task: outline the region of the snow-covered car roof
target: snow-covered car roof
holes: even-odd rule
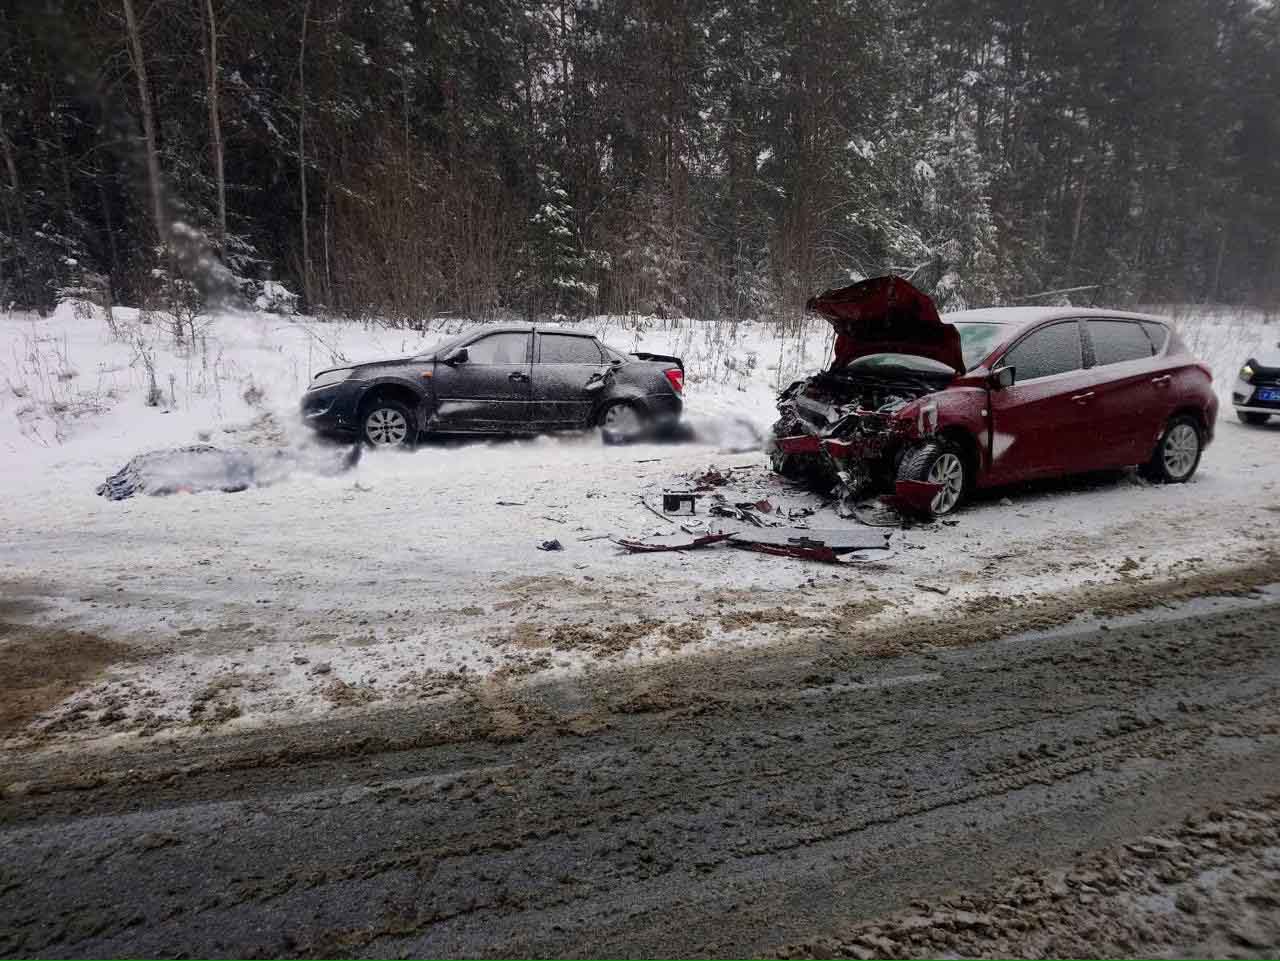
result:
[[[1154,315],[1100,308],[1055,307],[1025,307],[1000,307],[982,308],[946,313],[941,318],[948,323],[993,323],[1022,327],[1053,319],[1087,317],[1123,318],[1168,324],[1167,319]]]

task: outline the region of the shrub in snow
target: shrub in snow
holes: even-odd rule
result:
[[[287,315],[292,315],[296,313],[299,297],[277,281],[257,281],[247,280],[242,283],[242,292],[258,311]]]

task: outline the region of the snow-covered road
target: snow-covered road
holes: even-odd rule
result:
[[[1154,488],[1128,474],[984,496],[950,521],[894,534],[892,550],[840,568],[730,550],[626,556],[608,538],[671,532],[672,527],[637,502],[710,467],[736,468],[733,491],[792,507],[817,504],[767,473],[762,455],[715,442],[607,448],[594,436],[424,448],[411,454],[370,454],[351,473],[329,478],[297,476],[282,484],[248,491],[106,501],[93,487],[141,448],[194,440],[193,423],[219,423],[213,444],[262,444],[290,431],[282,413],[246,423],[189,409],[122,413],[114,426],[8,461],[3,471],[0,622],[87,633],[118,645],[69,697],[52,698],[32,722],[5,732],[11,749],[186,735],[438,697],[535,676],[762,644],[826,644],[859,656],[972,642],[1095,612],[1109,616],[1168,596],[1265,584],[1280,558],[1280,426],[1245,428],[1227,414],[1192,484]],[[771,386],[761,378],[736,388],[690,384],[690,416],[717,442],[715,426],[767,418]],[[820,514],[807,519],[816,528],[848,523]],[[552,537],[565,546],[559,553],[536,549]]]
[[[250,724],[358,705],[445,694],[485,676],[586,669],[600,660],[636,661],[737,645],[782,642],[880,625],[864,643],[948,610],[965,617],[1004,609],[1014,630],[1018,608],[1113,582],[1137,586],[1272,559],[1280,525],[1280,432],[1225,423],[1195,482],[1181,487],[1150,487],[1128,475],[985,497],[946,524],[896,533],[891,551],[844,569],[729,550],[626,556],[607,538],[671,532],[637,501],[710,466],[742,468],[735,489],[793,505],[806,502],[764,471],[760,454],[725,454],[710,446],[607,448],[593,438],[506,443],[368,456],[354,472],[338,478],[305,478],[246,492],[108,501],[94,496],[87,476],[5,499],[0,509],[6,544],[0,567],[7,597],[28,597],[39,606],[25,616],[44,626],[81,629],[125,644],[134,654],[49,715],[61,737],[143,729],[158,733],[222,723]],[[565,546],[561,553],[537,550],[539,542],[555,537]],[[919,636],[918,644],[946,642],[947,637]],[[818,514],[815,527],[841,523]]]

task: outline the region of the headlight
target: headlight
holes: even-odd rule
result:
[[[1249,364],[1245,364],[1241,369],[1239,373],[1240,379],[1247,383],[1251,383],[1255,372],[1253,368]]]
[[[353,368],[344,368],[322,372],[317,375],[310,384],[308,389],[315,389],[339,383],[349,378],[353,372]]]

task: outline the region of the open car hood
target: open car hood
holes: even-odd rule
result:
[[[821,315],[831,323],[837,334],[832,368],[839,368],[858,358],[878,353],[897,353],[924,357],[943,363],[963,375],[965,369],[959,332],[953,325],[943,322],[930,298],[899,277],[887,276],[871,279],[846,287],[821,293],[807,302],[806,308]]]

